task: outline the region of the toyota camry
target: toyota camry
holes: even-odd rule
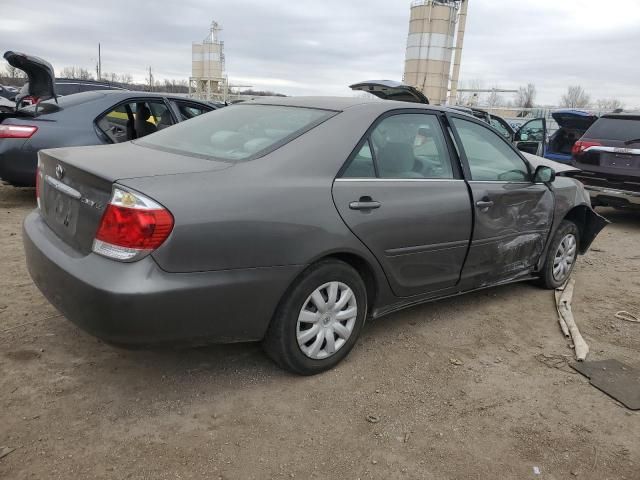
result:
[[[575,169],[520,152],[488,124],[464,113],[443,107],[361,98],[303,97],[247,102],[209,113],[137,140],[116,145],[52,149],[39,152],[37,183],[38,208],[24,221],[24,242],[30,275],[44,294],[68,319],[94,335],[114,344],[203,344],[213,342],[262,341],[267,354],[281,366],[301,374],[314,374],[333,367],[351,351],[366,321],[417,304],[501,284],[532,279],[545,288],[557,288],[568,279],[579,254],[584,253],[607,222],[593,211],[581,183],[569,177]]]

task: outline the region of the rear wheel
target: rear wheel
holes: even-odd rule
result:
[[[347,264],[337,260],[327,260],[318,263],[307,269],[285,295],[273,319],[263,342],[263,346],[267,354],[281,367],[301,375],[311,375],[328,370],[345,358],[357,340],[366,316],[367,304],[366,288],[357,271]]]
[[[555,234],[546,256],[539,283],[545,288],[554,289],[563,285],[567,280],[571,274],[577,260],[579,240],[579,230],[576,224],[567,220],[563,220]]]

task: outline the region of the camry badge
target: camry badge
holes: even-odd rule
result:
[[[65,171],[61,165],[59,164],[58,164],[55,169],[55,174],[58,180],[60,180],[64,177],[65,173]]]

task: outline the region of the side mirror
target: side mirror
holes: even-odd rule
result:
[[[550,167],[541,165],[536,168],[534,176],[534,183],[550,183],[554,181],[556,177],[556,172]]]

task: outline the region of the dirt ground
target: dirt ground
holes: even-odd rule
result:
[[[488,290],[410,309],[369,324],[349,358],[331,372],[306,379],[278,370],[253,343],[185,350],[127,351],[105,345],[59,316],[32,284],[25,268],[21,240],[21,220],[34,206],[33,191],[0,186],[0,446],[16,449],[0,459],[0,478],[82,479],[87,478],[178,479],[265,479],[269,478],[378,479],[640,479],[640,412],[631,412],[599,391],[565,364],[572,354],[557,325],[553,293],[525,283]],[[599,236],[592,250],[577,263],[574,314],[591,349],[590,360],[614,358],[640,368],[640,325],[613,317],[621,309],[640,315],[640,214],[601,210],[613,223]]]

